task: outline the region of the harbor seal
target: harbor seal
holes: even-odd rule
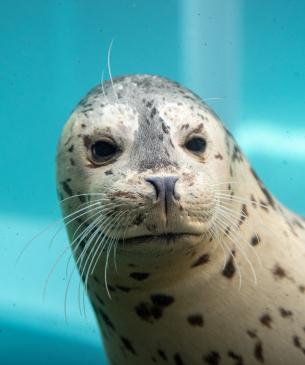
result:
[[[79,103],[65,126],[59,143],[57,159],[57,185],[72,250],[97,318],[111,365],[142,364],[237,364],[241,365],[262,364],[305,364],[305,219],[284,208],[269,192],[251,167],[230,133],[211,109],[194,93],[176,83],[162,77],[147,75],[134,75],[114,79],[97,86]]]

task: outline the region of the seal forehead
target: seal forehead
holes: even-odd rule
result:
[[[100,128],[114,131],[125,130],[127,135],[132,137],[133,142],[129,152],[129,161],[132,168],[141,171],[148,169],[173,166],[177,167],[175,147],[177,143],[173,140],[177,131],[185,130],[186,131],[202,128],[204,119],[208,120],[207,115],[211,115],[208,108],[201,99],[189,90],[181,86],[177,83],[161,77],[148,75],[134,75],[114,79],[96,87],[82,100],[78,107],[77,111],[88,120],[88,124]]]

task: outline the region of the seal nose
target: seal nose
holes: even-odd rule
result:
[[[156,194],[156,199],[158,200],[165,201],[166,205],[166,206],[174,200],[180,199],[179,198],[179,197],[175,191],[175,186],[176,182],[179,178],[175,176],[168,176],[162,177],[152,176],[154,177],[149,177],[145,179],[148,182],[152,184],[155,190]]]

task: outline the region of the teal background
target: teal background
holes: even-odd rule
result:
[[[47,225],[60,217],[55,191],[54,162],[57,141],[63,126],[74,106],[91,87],[100,82],[102,70],[106,70],[107,52],[110,42],[114,38],[111,59],[113,76],[131,73],[149,73],[163,75],[181,82],[205,98],[232,131],[248,157],[270,190],[284,203],[301,214],[305,214],[304,190],[305,170],[305,86],[305,2],[296,0],[244,1],[203,0],[105,1],[68,0],[64,1],[7,0],[1,2],[0,25],[0,121],[1,125],[0,142],[1,199],[0,212],[0,278],[0,364],[101,364],[104,358],[95,322],[87,302],[88,320],[80,316],[77,302],[78,278],[75,274],[69,292],[68,311],[68,324],[65,323],[63,299],[67,282],[65,271],[68,255],[60,263],[49,282],[46,298],[42,300],[43,287],[49,272],[66,245],[66,234],[62,230],[49,249],[49,243],[57,229],[56,225],[35,238],[16,265],[16,258],[26,243]]]

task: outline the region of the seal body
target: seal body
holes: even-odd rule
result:
[[[77,106],[65,127],[59,144],[57,160],[57,180],[59,194],[73,253],[96,315],[111,364],[234,364],[238,365],[265,364],[305,364],[305,220],[289,211],[268,192],[245,158],[231,135],[218,118],[199,97],[176,83],[160,77],[147,75],[135,75],[115,79],[93,89]]]

